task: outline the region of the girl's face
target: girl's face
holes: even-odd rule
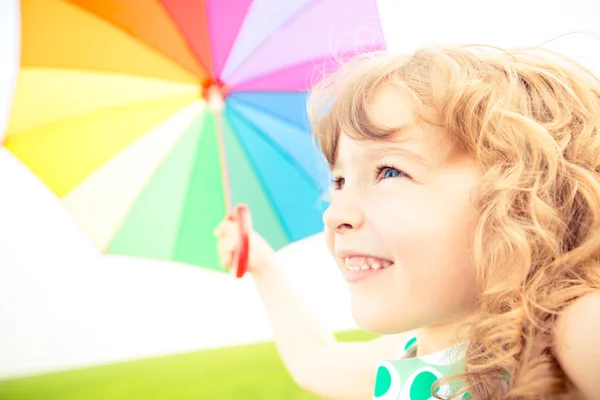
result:
[[[378,124],[399,129],[394,136],[384,141],[354,140],[341,134],[333,174],[335,178],[331,204],[324,216],[328,245],[349,285],[353,317],[362,328],[379,333],[399,333],[423,327],[443,326],[460,320],[472,311],[475,304],[475,279],[470,256],[470,243],[475,221],[474,201],[471,195],[481,176],[474,162],[456,152],[443,128],[416,121],[413,112],[396,88],[384,86],[378,90],[369,110],[371,118]]]

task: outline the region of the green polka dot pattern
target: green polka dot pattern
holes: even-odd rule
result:
[[[416,345],[416,337],[413,337],[407,341],[404,347],[404,351],[406,352]]]
[[[379,400],[397,400],[397,393],[401,390],[402,386],[401,376],[399,374],[397,370],[391,362],[381,362],[378,368],[375,389],[373,398]]]
[[[390,370],[383,366],[379,366],[377,373],[376,383],[375,390],[375,397],[380,397],[389,391],[391,387],[391,383],[392,379]]]
[[[462,349],[458,346],[422,357],[403,358],[417,346],[416,337],[410,337],[401,348],[398,359],[381,362],[378,368],[373,400],[433,400],[432,391],[432,385],[440,378],[459,372],[461,367],[464,353]],[[451,395],[451,391],[447,384],[441,387],[437,393],[443,396]]]
[[[431,388],[434,383],[438,379],[436,375],[431,372],[427,371],[422,371],[417,374],[413,380],[410,386],[410,400],[428,400],[431,396]]]

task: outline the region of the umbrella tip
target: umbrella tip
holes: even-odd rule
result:
[[[210,108],[214,111],[222,111],[224,104],[224,98],[221,91],[221,88],[216,85],[213,85],[208,88],[207,93],[207,100]]]
[[[209,80],[204,82],[202,86],[202,97],[208,104],[210,108],[214,111],[222,111],[224,104],[225,99],[227,95],[227,89],[224,84],[217,80]]]

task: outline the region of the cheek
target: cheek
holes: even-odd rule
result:
[[[442,297],[458,290],[465,293],[473,291],[475,286],[471,258],[471,243],[475,216],[474,211],[467,198],[447,196],[424,196],[415,200],[407,199],[397,201],[393,206],[382,204],[378,207],[381,213],[374,225],[379,227],[379,234],[391,254],[402,268],[397,270],[397,280],[404,284],[416,287],[429,287]]]
[[[454,207],[423,198],[418,201],[399,200],[391,204],[380,202],[370,216],[369,231],[377,233],[372,238],[378,242],[374,246],[384,245],[397,264],[383,279],[351,289],[352,311],[357,323],[365,329],[380,333],[394,333],[403,332],[448,321],[471,312],[476,303],[474,274],[470,262],[470,241],[473,215],[470,207],[459,207],[460,202],[455,202]]]
[[[334,233],[330,230],[326,228],[324,230],[324,236],[326,243],[328,249],[331,254],[334,255]]]
[[[475,219],[475,212],[466,194],[435,195],[423,192],[424,193],[408,193],[404,196],[397,196],[391,201],[380,201],[373,208],[371,213],[374,226],[389,249],[402,261],[409,257],[417,261],[421,259],[427,259],[435,256],[455,260],[459,258],[464,262],[469,251]]]

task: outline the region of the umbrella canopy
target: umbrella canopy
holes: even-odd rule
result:
[[[322,230],[320,197],[327,184],[327,171],[311,141],[305,110],[306,90],[339,60],[360,52],[384,47],[375,0],[346,1],[342,0],[194,0],[22,0],[21,5],[21,66],[4,145],[34,172],[62,200],[96,244],[107,253],[172,260],[219,270],[212,231],[234,204],[247,203],[255,217],[255,227],[276,249]]]
[[[19,8],[16,0],[6,0],[0,7],[0,36],[2,40],[0,47],[0,140],[1,143],[6,133],[5,129],[9,117],[12,101],[13,93],[19,66],[19,35],[18,14]]]

